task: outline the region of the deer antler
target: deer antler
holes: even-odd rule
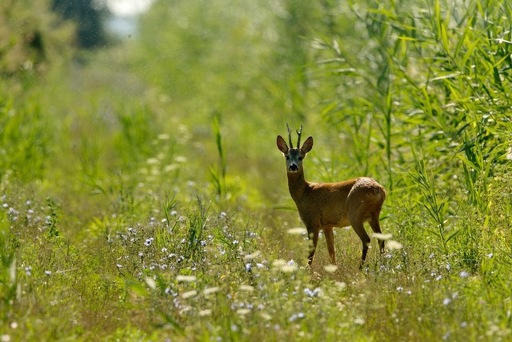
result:
[[[291,136],[291,133],[292,131],[289,126],[287,122],[286,124],[288,131],[289,139],[290,149],[294,148],[293,147]]]
[[[299,130],[296,130],[296,132],[298,136],[297,148],[300,148],[300,143],[301,135],[303,126],[301,123],[301,126]]]

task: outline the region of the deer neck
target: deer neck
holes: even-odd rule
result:
[[[308,184],[305,179],[303,170],[296,172],[288,172],[287,177],[288,175],[288,181],[289,191],[292,198],[296,203],[298,202],[308,187]]]

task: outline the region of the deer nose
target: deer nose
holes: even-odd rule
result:
[[[292,171],[298,171],[298,169],[299,169],[297,164],[293,163],[289,165],[289,170]]]

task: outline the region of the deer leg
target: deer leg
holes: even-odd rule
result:
[[[354,230],[361,240],[362,242],[362,251],[361,268],[366,258],[367,253],[369,244],[370,244],[370,238],[366,232],[364,228],[363,222],[358,220],[351,223]]]
[[[333,227],[328,227],[323,229],[326,240],[328,250],[331,261],[331,263],[335,265],[336,263],[335,249],[334,244]]]
[[[374,232],[380,234],[382,233],[381,230],[378,215],[374,216],[373,216],[369,223],[371,227]],[[384,250],[385,241],[380,239],[378,240],[379,244],[379,248],[381,253],[382,253],[386,252]]]
[[[310,265],[311,266],[314,256],[317,244],[318,243],[319,231],[318,229],[312,230],[308,229],[308,236],[310,240],[312,239],[313,244],[311,247],[308,258],[308,265]]]

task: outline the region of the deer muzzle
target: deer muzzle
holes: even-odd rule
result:
[[[292,172],[297,172],[299,169],[298,165],[294,163],[291,163],[288,168],[289,171]]]

